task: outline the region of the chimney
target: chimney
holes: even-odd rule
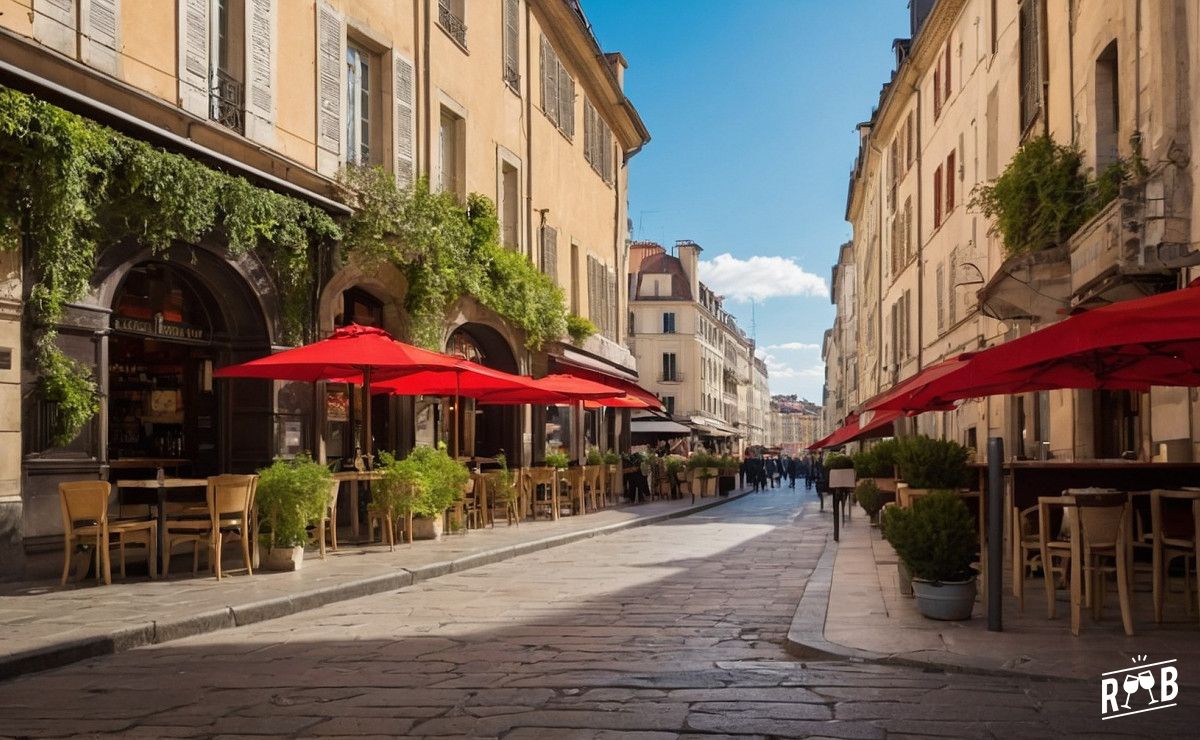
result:
[[[627,61],[620,52],[610,52],[603,55],[617,81],[619,87],[623,92],[624,86],[624,73],[628,66]]]
[[[699,301],[700,297],[698,269],[699,254],[703,249],[692,240],[676,240],[676,247],[677,256],[681,263],[683,270],[689,282],[692,301]]]

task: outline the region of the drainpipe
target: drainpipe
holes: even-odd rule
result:
[[[525,55],[526,59],[525,114],[526,160],[525,162],[527,231],[526,250],[530,261],[536,263],[534,256],[534,245],[533,226],[531,216],[533,212],[533,174],[532,131],[533,111],[532,96],[533,92],[532,79],[533,74],[532,55],[532,13],[530,4],[526,3],[525,29],[526,44]],[[544,225],[544,212],[542,216]]]
[[[1073,145],[1077,143],[1077,125],[1075,108],[1074,63],[1075,10],[1076,5],[1075,0],[1068,0],[1068,58],[1069,64],[1068,68],[1070,91],[1069,89],[1070,131],[1070,140]],[[1114,94],[1119,98],[1119,90],[1114,90]],[[1117,124],[1119,129],[1119,120]]]
[[[915,136],[917,177],[916,198],[916,228],[915,237],[917,244],[917,290],[918,296],[917,347],[918,373],[924,368],[923,353],[923,281],[923,242],[922,238],[923,200],[923,154],[921,121],[922,123],[922,101],[920,85],[913,85],[916,102],[916,127]],[[948,173],[952,178],[955,173]]]
[[[432,180],[432,142],[434,135],[432,127],[432,101],[431,68],[431,48],[432,19],[431,0],[425,0],[424,5],[424,40],[423,51],[424,65],[423,76],[424,80],[426,132],[425,141],[425,175]]]

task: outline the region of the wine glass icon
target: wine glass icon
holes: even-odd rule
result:
[[[1147,690],[1147,691],[1150,696],[1149,704],[1158,703],[1151,691],[1155,684],[1155,680],[1152,671],[1148,670],[1144,670],[1137,675],[1141,687]]]
[[[1122,688],[1127,694],[1125,702],[1121,707],[1129,710],[1129,701],[1133,693],[1136,693],[1139,689],[1140,683],[1138,675],[1130,673],[1124,676]]]

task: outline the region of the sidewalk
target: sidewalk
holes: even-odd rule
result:
[[[988,632],[984,600],[978,598],[972,619],[961,622],[937,621],[921,617],[912,598],[900,594],[894,551],[860,509],[855,510],[851,524],[842,526],[840,543],[830,542],[807,586],[788,635],[788,650],[800,657],[841,657],[996,674],[1011,674],[1098,681],[1102,672],[1127,667],[1133,655],[1149,655],[1153,659],[1179,658],[1181,683],[1200,682],[1200,617],[1186,612],[1180,592],[1167,604],[1163,625],[1154,624],[1148,572],[1137,573],[1134,594],[1134,636],[1127,638],[1122,629],[1114,588],[1109,590],[1102,620],[1094,622],[1088,609],[1081,617],[1080,636],[1072,636],[1069,627],[1069,603],[1064,589],[1058,590],[1057,619],[1046,620],[1045,592],[1040,577],[1025,581],[1025,614],[1021,614],[1006,571],[1003,598],[1003,632]]]
[[[0,680],[100,655],[270,619],[336,602],[409,586],[418,582],[584,539],[692,514],[745,496],[747,489],[725,497],[659,502],[608,509],[590,514],[472,531],[466,535],[446,534],[439,542],[420,541],[410,545],[398,544],[394,553],[381,545],[343,547],[324,561],[312,550],[306,553],[303,569],[293,573],[257,571],[252,578],[239,571],[219,582],[211,576],[172,575],[167,581],[132,578],[99,588],[92,581],[60,588],[58,578],[0,584]]]

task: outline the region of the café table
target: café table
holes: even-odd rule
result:
[[[382,479],[382,473],[375,471],[344,471],[333,474],[334,479],[340,482],[350,482],[351,531],[353,540],[361,545],[359,507],[359,483],[365,481],[377,481]]]
[[[120,489],[134,489],[153,490],[156,494],[156,505],[158,551],[160,555],[165,552],[166,519],[165,508],[167,491],[188,488],[207,488],[208,478],[161,478],[159,479],[129,480],[121,480],[114,483],[120,497]]]

